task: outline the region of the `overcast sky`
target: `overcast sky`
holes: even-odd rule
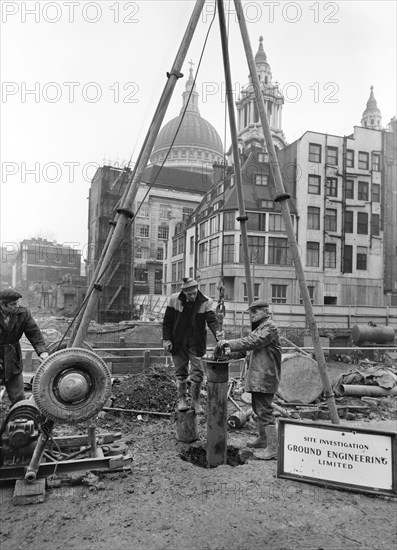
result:
[[[87,242],[87,200],[90,181],[97,167],[105,163],[120,164],[136,158],[159,99],[194,6],[194,1],[118,1],[79,2],[75,1],[1,2],[1,73],[2,87],[1,110],[1,161],[2,175],[0,201],[1,220],[0,243],[18,243],[23,239],[41,236],[84,249]],[[261,34],[273,77],[284,92],[283,129],[289,144],[308,130],[339,135],[350,134],[359,123],[373,84],[384,127],[396,113],[396,1],[284,2],[246,1],[243,5],[254,54]],[[212,26],[197,80],[200,114],[213,124],[224,142],[226,129],[224,107],[224,79],[218,19]],[[214,3],[207,1],[183,69],[185,77],[178,81],[165,123],[179,114],[189,66],[187,62],[193,59],[195,71],[213,15]],[[229,28],[232,77],[237,93],[247,82],[249,72],[232,2],[224,2]],[[231,144],[227,133],[226,148]]]

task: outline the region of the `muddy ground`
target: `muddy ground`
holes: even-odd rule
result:
[[[197,457],[205,446],[206,416],[199,418],[200,441],[190,445],[176,441],[176,425],[170,418],[103,411],[97,421],[97,432],[120,432],[125,451],[133,457],[130,466],[123,471],[100,473],[93,477],[74,474],[74,482],[48,489],[44,503],[17,507],[13,503],[13,484],[0,487],[1,508],[0,550],[28,549],[33,550],[92,550],[151,550],[176,549],[211,550],[298,549],[311,550],[368,549],[375,550],[396,548],[397,512],[395,499],[336,490],[276,477],[276,461],[257,460],[247,451],[239,455],[247,462],[239,465],[223,465],[213,469],[206,469],[186,460],[193,447]],[[163,411],[170,411],[174,407],[176,395],[172,380],[164,378],[162,371],[156,378],[140,376],[126,378],[114,386],[113,405],[125,407],[130,403],[154,411],[160,402]],[[396,417],[396,398],[387,397],[365,404],[368,408],[355,414],[354,421],[373,426],[393,427]],[[239,430],[228,430],[229,451],[246,448],[246,443],[256,432],[255,422],[251,420]],[[56,425],[55,435],[86,433],[84,425]],[[152,394],[157,394],[157,403],[149,402]],[[338,404],[347,403],[345,398],[337,400]],[[162,385],[166,390],[165,395],[160,392]],[[229,402],[230,412],[236,410]],[[201,398],[205,404],[205,392]]]

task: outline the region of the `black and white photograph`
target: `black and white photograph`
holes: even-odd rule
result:
[[[185,550],[389,550],[397,546],[397,2],[393,0],[259,0],[3,0],[0,5],[0,550]]]

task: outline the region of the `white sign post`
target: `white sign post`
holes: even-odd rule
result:
[[[282,418],[279,424],[279,455],[277,477],[309,482],[315,484],[347,489],[358,492],[373,493],[397,497],[397,432],[340,425],[293,420]]]

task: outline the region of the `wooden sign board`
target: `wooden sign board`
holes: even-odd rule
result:
[[[307,421],[302,421],[280,418],[278,439],[279,449],[277,477],[284,478],[359,492],[385,495],[397,498],[397,432]]]

